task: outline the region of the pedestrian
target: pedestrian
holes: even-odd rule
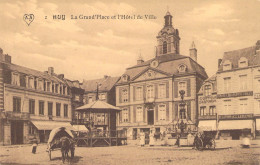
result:
[[[37,149],[38,143],[36,138],[34,137],[32,141],[33,145],[32,143],[32,153],[35,154]]]
[[[154,146],[155,141],[154,138],[154,134],[152,130],[151,129],[149,136],[149,144],[150,146]]]
[[[175,146],[176,144],[179,148],[180,144],[180,136],[181,135],[177,134]]]
[[[140,145],[142,148],[145,144],[145,132],[144,134],[143,130],[141,130],[140,135]]]

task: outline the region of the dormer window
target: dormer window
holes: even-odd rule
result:
[[[152,68],[156,68],[158,65],[159,64],[157,60],[153,60],[155,61],[152,61],[150,65]]]
[[[34,81],[34,77],[28,77],[28,87],[30,88],[34,88],[34,84],[35,86]]]
[[[179,73],[183,73],[186,72],[186,65],[182,64],[180,65],[179,65],[178,69]]]
[[[20,86],[20,81],[19,74],[17,73],[12,73],[12,83],[13,85],[17,85]]]
[[[238,64],[240,68],[245,67],[249,66],[248,65],[248,61],[245,57],[241,57],[239,61],[239,64]]]
[[[122,77],[122,81],[125,82],[127,82],[129,80],[129,76],[127,75],[123,75]]]
[[[207,96],[211,95],[211,85],[206,85],[204,86],[204,90],[205,94],[204,92],[205,96]]]
[[[227,61],[224,61],[223,65],[223,69],[224,71],[227,70],[231,70],[232,66],[231,68],[231,62],[229,60],[225,60]]]

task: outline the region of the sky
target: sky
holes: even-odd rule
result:
[[[61,1],[45,0],[41,1],[37,0],[19,1],[0,0],[0,48],[2,48],[5,54],[11,55],[13,63],[37,70],[42,71],[46,71],[49,66],[54,67],[54,72],[58,74],[64,74],[67,79],[82,81],[84,79],[88,80],[101,78],[105,75],[114,76],[121,76],[127,67],[135,65],[140,53],[144,60],[149,60],[155,56],[154,48],[157,43],[156,37],[159,31],[163,28],[165,15],[168,9],[173,17],[173,24],[174,28],[179,30],[180,36],[180,54],[189,56],[189,49],[193,40],[198,51],[198,58],[197,62],[204,67],[209,76],[213,75],[217,70],[217,63],[218,59],[223,57],[224,52],[252,46],[260,39],[260,0],[167,0],[135,0],[122,1],[113,0],[109,1],[79,0],[71,1],[65,0]],[[101,15],[110,17],[118,14],[123,15],[137,16],[152,15],[157,19],[76,19],[71,19],[71,15],[76,16],[82,15],[86,16]],[[34,14],[34,20],[28,26],[23,18],[25,14]],[[53,19],[53,15],[65,15],[65,20],[58,20]]]

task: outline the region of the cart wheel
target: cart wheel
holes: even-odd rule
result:
[[[48,151],[49,158],[51,161],[51,150]]]

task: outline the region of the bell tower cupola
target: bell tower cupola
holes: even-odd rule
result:
[[[156,56],[159,56],[169,54],[179,54],[179,39],[180,41],[179,33],[178,29],[174,29],[173,25],[172,24],[172,16],[168,10],[166,14],[164,17],[164,26],[160,32],[158,34],[157,39]]]

